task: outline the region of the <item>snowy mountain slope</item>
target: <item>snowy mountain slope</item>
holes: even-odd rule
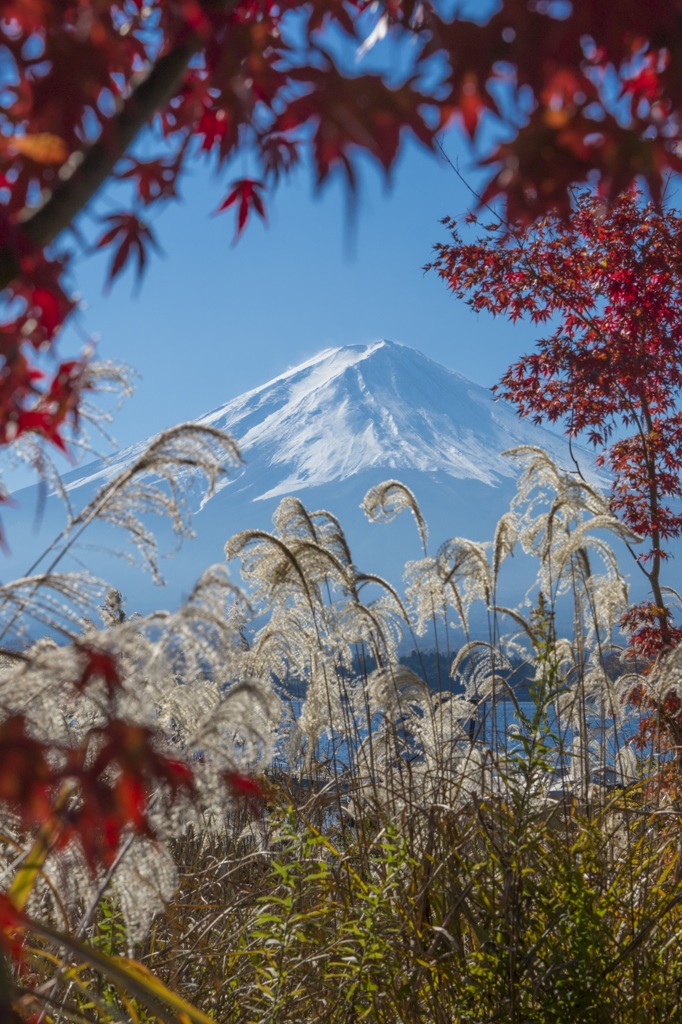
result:
[[[162,594],[122,562],[105,557],[122,541],[101,525],[89,529],[87,540],[96,547],[80,547],[75,555],[93,571],[108,577],[128,595],[130,609],[176,604],[208,563],[222,560],[224,543],[232,533],[250,526],[268,530],[276,504],[287,494],[296,494],[310,509],[326,508],[335,513],[346,530],[359,568],[382,574],[398,584],[404,560],[421,555],[417,535],[410,517],[384,527],[366,523],[358,507],[368,487],[388,478],[399,478],[414,490],[430,525],[432,550],[450,536],[467,536],[477,540],[491,540],[496,522],[508,506],[515,489],[515,466],[500,453],[519,444],[543,447],[563,467],[574,468],[567,443],[558,436],[518,418],[510,407],[493,400],[490,392],[406,346],[384,340],[368,344],[328,350],[204,415],[197,422],[227,430],[240,445],[246,464],[220,483],[218,492],[204,503],[198,493],[188,491],[197,536],[163,567],[169,588]],[[23,573],[43,541],[31,531],[32,510],[38,501],[37,487],[19,493],[20,513],[5,524],[14,552],[5,565],[4,579]],[[132,463],[146,447],[146,440],[124,450],[112,458],[75,471],[65,479],[71,500],[79,508],[103,483]],[[49,538],[62,527],[58,499],[48,499],[39,537]],[[520,600],[530,579],[520,566],[505,601]],[[174,548],[168,527],[157,526],[162,543]],[[582,471],[591,477],[589,454],[581,453]]]
[[[224,429],[237,440],[248,467],[241,475],[253,501],[277,498],[375,469],[444,473],[454,479],[473,479],[494,487],[504,478],[514,477],[515,469],[500,452],[516,445],[533,444],[544,448],[563,465],[571,462],[565,440],[518,417],[509,406],[492,400],[491,392],[402,344],[381,340],[366,345],[330,349],[199,418],[197,422]],[[110,477],[144,450],[147,440],[123,451],[107,464],[77,475],[70,485],[72,489]],[[589,472],[589,456],[585,455],[585,471]]]

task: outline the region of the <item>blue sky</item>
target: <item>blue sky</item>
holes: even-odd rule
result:
[[[533,329],[475,314],[453,298],[435,274],[421,272],[435,242],[447,239],[440,218],[465,212],[473,200],[446,162],[407,143],[390,185],[368,160],[361,165],[359,202],[352,218],[344,183],[334,180],[316,197],[310,169],[304,167],[268,201],[268,226],[253,220],[234,246],[234,211],[213,216],[232,179],[248,171],[237,167],[220,180],[199,160],[183,190],[183,201],[154,212],[153,227],[165,255],[153,257],[140,289],[130,273],[123,274],[107,295],[103,289],[108,257],[85,255],[74,260],[74,280],[86,306],[61,341],[60,356],[71,355],[91,335],[98,337],[97,355],[126,362],[139,373],[135,396],[118,412],[112,432],[121,447],[170,425],[197,416],[277,374],[323,348],[364,342],[381,336],[406,343],[484,385],[493,385],[505,367],[531,344]],[[446,150],[465,170],[471,161],[460,135],[452,132]],[[117,195],[104,192],[95,204],[101,214],[120,207]]]

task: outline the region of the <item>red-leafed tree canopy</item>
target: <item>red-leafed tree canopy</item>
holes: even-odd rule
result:
[[[483,235],[471,243],[464,242],[454,221],[448,221],[453,243],[438,246],[435,267],[458,298],[466,298],[473,308],[549,326],[532,352],[508,368],[498,392],[536,420],[562,421],[570,435],[587,437],[614,475],[611,502],[614,512],[646,542],[637,560],[649,579],[652,602],[632,609],[627,618],[637,650],[648,655],[681,640],[682,631],[672,626],[660,578],[668,540],[682,535],[682,413],[679,402],[682,385],[682,216],[643,205],[640,196],[634,191],[620,197],[611,209],[590,193],[577,198],[574,212],[567,221],[548,216],[529,229],[512,230],[499,219],[482,225]]]
[[[677,151],[682,103],[682,3],[676,0],[577,0],[573,3],[504,0],[484,25],[453,14],[451,4],[356,0],[312,0],[304,4],[263,0],[127,0],[105,4],[87,0],[10,0],[2,5],[0,36],[4,53],[0,123],[0,281],[8,313],[1,328],[0,442],[30,431],[61,446],[65,423],[76,415],[88,374],[82,361],[64,364],[46,381],[34,364],[32,352],[49,349],[75,304],[64,282],[65,256],[58,240],[105,182],[114,179],[132,186],[132,202],[106,219],[97,246],[112,249],[111,278],[131,259],[141,272],[153,241],[147,209],[175,197],[187,162],[203,154],[222,174],[236,154],[247,155],[253,171],[227,183],[222,209],[235,208],[239,235],[251,214],[266,215],[268,189],[309,149],[318,183],[338,168],[355,187],[354,155],[360,150],[372,155],[387,172],[393,167],[404,128],[428,148],[445,125],[457,119],[492,172],[484,198],[502,197],[513,220],[531,221],[547,212],[569,213],[571,183],[595,179],[611,199],[640,176],[656,200],[667,171],[681,167]],[[332,53],[355,50],[364,40],[387,37],[384,48],[411,36],[410,61],[401,84],[390,87],[380,73],[347,74]],[[130,151],[144,129],[143,142]]]

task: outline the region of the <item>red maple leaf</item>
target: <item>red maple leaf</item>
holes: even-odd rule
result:
[[[27,732],[25,716],[13,715],[0,724],[0,800],[18,810],[26,823],[43,820],[50,814],[52,789],[54,782],[54,772],[48,761],[48,747]]]
[[[24,943],[23,928],[25,920],[22,914],[16,907],[8,895],[0,892],[0,942],[12,959],[18,962],[22,957]],[[6,992],[2,991],[0,995],[0,1011],[11,1014],[1,1019],[19,1024],[20,1018],[18,1014],[14,1015],[11,1010]]]
[[[110,697],[120,684],[121,678],[117,659],[111,652],[95,648],[88,644],[79,644],[78,649],[84,660],[83,668],[80,677],[75,683],[76,689],[83,690],[92,679],[102,679]]]
[[[172,797],[182,790],[191,793],[194,787],[193,776],[189,766],[160,752],[156,747],[156,736],[152,730],[114,717],[105,725],[91,730],[81,747],[68,753],[67,764],[62,773],[63,779],[73,779],[77,784],[77,802],[65,818],[59,841],[63,846],[76,836],[80,840],[89,863],[94,867],[103,862],[108,864],[116,854],[122,832],[128,828],[140,834],[153,834],[148,814],[150,796],[160,783],[167,787]],[[90,758],[90,742],[96,740],[97,755]]]
[[[375,157],[387,173],[396,161],[402,131],[407,128],[426,146],[433,146],[435,128],[428,125],[425,113],[426,98],[411,81],[396,89],[390,88],[380,76],[367,74],[350,78],[341,73],[327,53],[321,51],[324,62],[321,68],[297,69],[291,72],[292,78],[307,88],[305,94],[294,99],[279,116],[275,124],[275,131],[290,132],[312,119],[315,123],[313,143],[318,182],[322,183],[336,165],[344,169],[349,183],[353,188],[355,180],[350,158],[353,150],[363,149]]]
[[[107,281],[108,287],[122,271],[129,260],[137,260],[136,270],[138,278],[143,274],[147,261],[147,247],[152,247],[159,250],[158,244],[149,226],[133,213],[119,213],[103,218],[103,222],[110,225],[109,229],[102,234],[95,246],[97,250],[116,244],[116,250],[108,271]]]
[[[180,164],[178,160],[169,161],[162,158],[143,161],[131,158],[126,169],[118,172],[117,176],[121,181],[130,180],[136,183],[138,196],[144,204],[148,205],[158,200],[176,198],[176,184],[180,169]]]
[[[262,182],[251,179],[241,179],[234,182],[231,191],[215,212],[219,213],[224,211],[233,205],[238,203],[237,227],[234,242],[237,241],[245,227],[252,209],[265,221],[266,217],[263,201],[260,192],[264,187]]]

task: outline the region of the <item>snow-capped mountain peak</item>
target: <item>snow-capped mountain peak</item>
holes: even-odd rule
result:
[[[227,430],[238,442],[247,463],[257,464],[259,479],[267,466],[267,478],[258,481],[265,485],[253,499],[266,499],[345,479],[366,470],[382,468],[393,476],[406,469],[430,473],[442,472],[456,479],[475,479],[494,487],[500,478],[513,476],[514,468],[500,452],[517,444],[540,444],[564,463],[567,453],[565,442],[555,435],[519,420],[511,408],[493,399],[490,391],[447,369],[405,345],[381,339],[368,344],[326,350],[263,385],[244,394],[207,414],[198,421]]]

